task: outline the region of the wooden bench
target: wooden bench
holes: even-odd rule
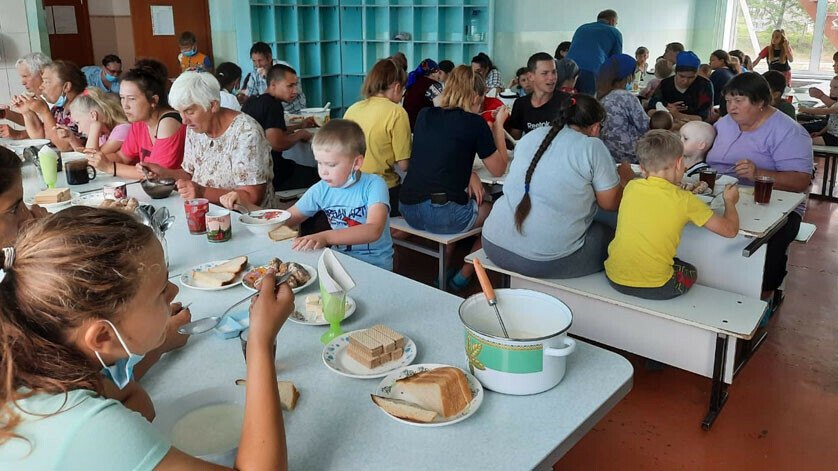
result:
[[[482,227],[474,228],[467,232],[454,234],[437,234],[413,228],[401,217],[390,218],[390,227],[437,244],[437,249],[433,250],[411,241],[403,239],[393,239],[394,245],[401,246],[438,259],[439,269],[438,277],[440,289],[446,290],[445,277],[447,266],[446,247],[451,244],[474,235],[478,235],[482,232]]]
[[[727,400],[727,387],[755,349],[749,349],[739,366],[735,364],[736,342],[752,340],[767,309],[766,302],[721,290],[695,284],[687,294],[668,301],[654,301],[621,294],[612,288],[603,272],[575,279],[541,279],[529,277],[497,267],[486,256],[482,249],[465,257],[469,263],[478,257],[487,269],[503,274],[502,286],[529,289],[554,295],[569,306],[573,314],[572,334],[708,377],[712,379],[711,397],[708,411],[702,423],[703,429],[709,429]]]
[[[838,202],[838,197],[833,196],[836,180],[836,168],[838,168],[838,162],[835,161],[838,156],[838,146],[827,146],[813,145],[814,157],[822,157],[824,160],[821,194],[811,193],[810,197],[836,202]]]

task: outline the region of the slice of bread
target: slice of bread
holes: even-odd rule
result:
[[[425,409],[415,404],[402,400],[389,398],[375,395],[371,395],[372,401],[387,413],[396,417],[421,423],[430,423],[438,416],[437,412]]]
[[[214,273],[206,271],[192,271],[192,277],[193,281],[197,286],[207,288],[220,287],[229,284],[237,275],[233,273]]]
[[[438,374],[448,374],[456,381],[466,403],[470,403],[472,399],[472,394],[466,376],[460,369],[452,367],[441,367],[433,370],[429,373]]]
[[[239,256],[228,261],[222,264],[210,268],[206,271],[213,273],[230,273],[237,274],[244,268],[247,263],[248,259],[246,256]]]
[[[287,381],[277,381],[281,407],[287,410],[294,410],[297,401],[300,395],[299,391],[294,386],[293,382]]]
[[[298,232],[286,226],[281,226],[268,233],[271,240],[280,241],[298,236]]]
[[[454,368],[446,368],[441,371],[434,370],[421,373],[396,381],[392,389],[393,396],[416,404],[424,408],[432,410],[447,418],[458,414],[467,407],[471,399],[471,394],[466,382],[465,388],[469,393],[464,392],[458,377],[462,372]]]

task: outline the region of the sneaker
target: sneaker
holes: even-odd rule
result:
[[[462,277],[461,273],[458,271],[455,276],[451,277],[448,282],[447,285],[450,290],[454,292],[459,292],[466,288],[471,282],[473,278],[473,275],[467,278]]]

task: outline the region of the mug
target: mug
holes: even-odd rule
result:
[[[88,183],[97,176],[95,168],[88,164],[86,160],[76,160],[65,163],[65,171],[67,183],[70,185],[79,185]]]
[[[191,234],[202,234],[206,232],[206,225],[205,216],[209,210],[209,200],[202,198],[198,198],[185,201],[184,206],[188,227]]]
[[[103,189],[104,199],[119,200],[127,198],[127,184],[124,182],[115,182],[103,185]]]
[[[232,237],[231,216],[229,210],[221,210],[219,209],[208,212],[205,217],[206,219],[206,232],[209,242],[217,243],[229,241]]]

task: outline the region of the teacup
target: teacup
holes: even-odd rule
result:
[[[188,228],[191,234],[202,234],[206,232],[206,215],[209,211],[209,200],[202,198],[196,198],[184,202],[184,206]]]
[[[231,216],[228,210],[213,209],[205,215],[206,225],[206,232],[209,242],[217,243],[229,241],[232,237]]]

